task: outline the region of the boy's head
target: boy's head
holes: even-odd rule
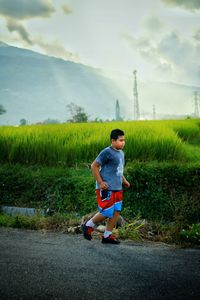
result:
[[[125,141],[124,132],[122,130],[118,129],[114,129],[113,131],[112,129],[110,136],[111,142],[113,147],[118,150],[123,149],[124,145],[125,145]]]

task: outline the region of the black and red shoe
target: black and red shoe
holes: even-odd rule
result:
[[[82,226],[82,229],[83,235],[85,239],[90,240],[92,239],[91,232],[92,234],[93,228],[91,227],[85,225],[87,224],[82,224],[81,228]]]
[[[112,235],[109,235],[106,239],[103,235],[102,238],[102,243],[118,244],[121,242],[115,237],[111,234]]]

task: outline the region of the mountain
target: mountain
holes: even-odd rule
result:
[[[188,116],[193,116],[194,112],[194,92],[198,91],[200,96],[200,86],[193,86],[182,84],[175,83],[171,82],[167,82],[141,81],[139,71],[138,74],[138,84],[137,86],[139,103],[140,113],[141,119],[153,119],[153,105],[155,105],[156,117],[158,119],[174,119],[185,118]],[[121,77],[120,80],[115,79],[115,83],[122,88],[125,92],[127,97],[130,97],[129,95],[133,95],[133,78]],[[128,105],[124,109],[125,114],[127,118],[131,118],[130,113],[130,107],[133,106],[133,96],[131,96],[131,101],[129,99]],[[199,107],[199,113],[200,111],[200,105]]]
[[[71,117],[67,109],[66,105],[72,102],[84,108],[87,114],[89,114],[91,119],[99,118],[104,119],[115,119],[115,108],[116,100],[119,99],[121,114],[125,119],[132,119],[133,113],[133,78],[125,76],[113,75],[109,77],[100,70],[77,63],[45,55],[32,51],[11,46],[4,43],[0,42],[0,103],[6,109],[6,113],[0,116],[0,125],[18,125],[21,119],[26,119],[29,124],[42,122],[48,118],[64,122]],[[174,118],[185,117],[192,114],[194,110],[194,104],[193,97],[194,91],[200,91],[200,87],[183,85],[172,83],[150,82],[142,82],[138,71],[138,90],[140,110],[142,119],[152,119],[153,113],[153,105],[155,105],[156,113],[157,118]]]
[[[148,82],[143,85],[143,94],[144,99],[149,99],[149,95],[155,95],[150,100],[155,104],[157,115],[164,119],[169,117],[173,118],[177,118],[187,116],[192,116],[194,112],[194,91],[200,91],[200,87],[195,86],[191,86],[180,84],[170,82],[166,83],[162,83]]]
[[[6,109],[7,113],[0,116],[0,124],[16,125],[23,118],[27,120],[29,124],[43,121],[49,118],[58,120],[63,122],[70,118],[70,114],[67,110],[66,105],[73,102],[85,109],[92,119],[97,117],[105,119],[111,119],[115,118],[115,107],[116,99],[122,99],[124,104],[129,100],[123,91],[101,73],[101,71],[84,65],[45,55],[40,54],[32,51],[10,46],[1,42],[0,45],[0,64],[1,68],[0,75],[0,103]]]

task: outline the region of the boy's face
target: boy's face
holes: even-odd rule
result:
[[[119,136],[117,140],[113,139],[111,141],[113,147],[118,150],[123,149],[125,145],[125,137],[123,136]]]

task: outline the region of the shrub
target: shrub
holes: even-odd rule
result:
[[[88,168],[76,169],[54,168],[50,168],[38,166],[25,167],[18,164],[14,165],[0,165],[0,204],[41,208],[48,208],[59,212],[68,211],[74,211],[86,213],[95,209],[96,207],[95,182]]]
[[[174,221],[191,224],[200,220],[200,184],[199,186],[200,178],[200,165],[170,163],[155,163],[157,162],[149,164],[141,163],[130,165],[127,170],[128,177],[132,185],[130,190],[127,190],[125,200],[126,205],[132,214],[134,216],[140,213],[142,217],[153,220]]]
[[[139,163],[129,164],[126,169],[126,176],[131,183],[131,188],[126,190],[124,194],[124,208],[122,214],[127,217],[134,218],[139,214],[143,218],[150,220],[175,222],[192,224],[200,221],[200,184],[200,165],[196,164],[161,163],[155,162],[153,163]],[[76,212],[83,215],[92,211],[96,210],[95,181],[87,167],[74,169],[56,168],[50,168],[38,166],[30,167],[26,167],[18,165],[0,165],[0,203],[10,205],[50,209],[52,211],[61,212]]]
[[[200,246],[200,223],[196,223],[198,224],[193,224],[187,229],[182,229],[179,234],[179,237],[180,241],[188,243],[197,244],[199,244]]]
[[[0,214],[0,226],[18,228],[32,229],[34,230],[38,228],[39,217],[29,217],[21,215],[13,216],[6,215],[2,214]]]

